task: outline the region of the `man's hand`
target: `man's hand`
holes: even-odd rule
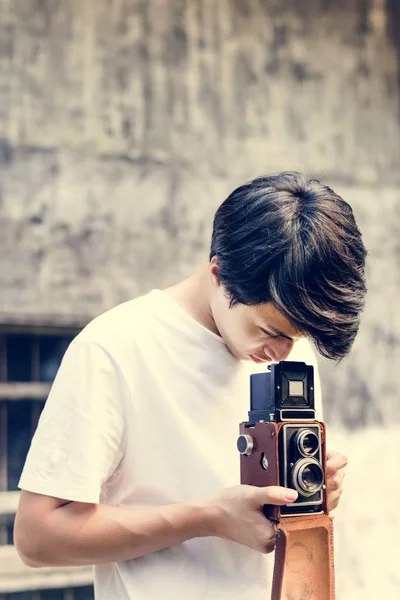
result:
[[[326,457],[326,475],[327,497],[327,501],[328,511],[331,511],[338,506],[343,489],[342,486],[345,473],[345,468],[348,462],[346,457],[340,453],[328,451]]]
[[[212,527],[207,535],[213,535],[245,545],[262,553],[271,553],[275,547],[276,525],[266,518],[263,513],[263,504],[283,505],[291,503],[297,498],[297,494],[294,490],[276,486],[260,487],[249,485],[240,485],[224,490],[216,496],[208,499],[207,504],[211,507],[213,515]]]

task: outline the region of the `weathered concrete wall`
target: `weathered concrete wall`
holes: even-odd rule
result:
[[[2,312],[90,316],[155,286],[162,287],[188,273],[206,258],[213,211],[234,186],[260,173],[295,168],[322,177],[353,204],[370,251],[370,295],[362,329],[352,357],[336,368],[323,364],[329,398],[350,398],[350,402],[328,402],[327,415],[332,422],[343,415],[352,426],[391,420],[398,395],[394,366],[399,359],[400,324],[396,306],[400,281],[399,252],[400,215],[398,199],[400,145],[398,63],[395,30],[400,21],[396,4],[380,0],[337,2],[323,0],[275,2],[129,0],[85,2],[0,0],[0,187],[0,308]]]
[[[5,314],[63,315],[72,319],[94,315],[116,303],[156,287],[162,287],[187,274],[206,259],[212,216],[217,206],[235,186],[263,172],[298,169],[323,178],[353,204],[369,250],[369,298],[360,333],[352,355],[337,367],[322,362],[326,417],[331,424],[347,424],[352,428],[400,420],[397,374],[400,357],[400,319],[397,307],[400,286],[400,169],[399,77],[400,73],[400,9],[395,0],[33,0],[0,0],[0,313]],[[348,498],[338,519],[338,587],[341,600],[383,597],[394,600],[399,589],[398,568],[387,553],[376,563],[377,546],[382,547],[381,532],[391,535],[392,544],[398,544],[399,518],[391,499],[398,491],[392,484],[397,467],[398,429],[361,433],[349,438],[339,430],[336,448],[347,448],[354,462],[347,479]]]
[[[390,36],[393,18],[382,0],[310,0],[263,1],[203,0],[90,0],[86,2],[58,0],[1,1],[1,106],[0,127],[4,137],[5,155],[12,161],[14,148],[53,153],[58,148],[73,148],[98,159],[99,167],[106,158],[161,162],[179,168],[194,166],[196,175],[209,170],[216,176],[242,178],[266,169],[274,170],[291,165],[360,183],[399,179],[396,169],[399,160],[397,66],[396,50]]]
[[[260,173],[291,168],[321,176],[353,204],[370,251],[370,297],[359,339],[352,357],[336,368],[323,364],[328,396],[327,415],[332,422],[344,416],[351,425],[385,422],[400,414],[394,365],[400,360],[398,315],[400,210],[398,200],[400,144],[397,25],[400,21],[396,3],[379,0],[338,2],[322,0],[305,1],[151,0],[42,1],[0,0],[0,283],[0,311],[9,312],[90,316],[153,287],[162,287],[188,273],[206,258],[213,211],[234,186]]]

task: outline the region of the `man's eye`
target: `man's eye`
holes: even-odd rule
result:
[[[277,337],[277,335],[270,332],[262,328],[260,328],[263,333],[269,337]]]

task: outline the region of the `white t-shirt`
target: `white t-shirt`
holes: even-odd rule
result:
[[[148,294],[120,305],[93,320],[72,342],[65,355],[35,433],[19,484],[21,489],[74,501],[137,507],[163,505],[206,496],[240,483],[239,460],[236,444],[240,422],[246,420],[249,407],[249,374],[267,368],[234,358],[222,339],[195,321],[164,292],[155,289]],[[242,545],[213,537],[192,539],[174,547],[131,560],[95,566],[95,591],[97,600],[175,600],[177,596],[190,600],[265,600],[270,579],[267,557]],[[316,365],[315,356],[308,342],[299,340],[289,358]]]

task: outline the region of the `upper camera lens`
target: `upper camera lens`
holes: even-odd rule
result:
[[[315,432],[307,429],[304,429],[299,431],[296,437],[296,441],[299,452],[305,457],[310,456],[314,456],[317,452],[319,448],[319,439]]]

